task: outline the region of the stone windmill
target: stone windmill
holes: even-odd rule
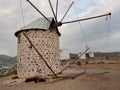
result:
[[[52,11],[54,16],[54,18],[50,17],[47,17],[39,10],[28,0],[27,1],[45,18],[40,18],[25,26],[15,33],[16,38],[17,36],[18,42],[18,51],[17,58],[18,64],[17,62],[18,77],[21,78],[30,78],[39,76],[40,77],[47,77],[47,76],[52,74],[56,77],[57,77],[57,73],[61,72],[60,62],[60,58],[59,39],[60,34],[57,28],[63,24],[71,23],[80,21],[92,19],[105,16],[111,15],[111,13],[106,14],[93,17],[77,20],[65,22],[62,22],[67,13],[73,4],[73,1],[72,3],[59,23],[57,20],[57,14],[58,4],[58,0],[57,0],[56,9],[56,15],[55,13],[50,0],[48,0]]]

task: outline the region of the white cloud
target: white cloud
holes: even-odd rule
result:
[[[119,34],[120,22],[119,18],[120,14],[120,1],[118,0],[94,0],[90,1],[86,0],[73,0],[75,1],[74,5],[76,8],[76,13],[75,11],[73,7],[72,7],[70,11],[66,17],[64,21],[73,20],[73,19],[77,19],[77,15],[80,17],[78,18],[83,18],[93,16],[110,12],[112,12],[112,25],[110,33],[110,41],[111,51],[117,51],[120,45],[120,43],[118,42],[120,38],[118,32]],[[12,55],[12,56],[16,55],[16,37],[14,36],[14,32],[16,32],[18,30],[23,26],[21,13],[20,8],[20,0],[4,0],[0,2],[0,48],[0,53]],[[103,19],[99,19],[82,22],[81,23],[83,29],[82,29],[85,35],[84,37],[87,39],[87,43],[92,46],[93,50],[96,51],[100,48],[105,48],[104,43],[106,36],[107,29],[104,30],[104,23],[105,25],[104,17]],[[81,33],[79,24],[75,23],[73,24],[64,25],[60,27],[59,28],[59,29],[62,34],[60,41],[61,48],[67,48],[69,52],[79,52],[81,49],[81,51],[85,49],[85,43],[83,39],[82,33]],[[22,0],[23,10],[24,15],[25,19],[25,24],[27,24],[40,17],[43,17],[36,11],[35,11],[33,7],[29,5],[30,4],[23,0]],[[51,12],[51,10],[48,1],[46,0],[38,1],[40,0],[30,0],[47,16],[53,16]],[[58,16],[59,21],[69,6],[71,4],[72,0],[59,0],[59,5]],[[55,1],[51,0],[54,7],[55,9]]]

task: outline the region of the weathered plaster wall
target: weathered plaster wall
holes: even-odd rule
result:
[[[19,33],[17,37],[18,37],[18,55],[17,59],[18,61],[17,65],[18,73],[19,78],[28,78],[38,76],[46,76],[52,74],[51,72],[45,64],[41,58],[34,49],[23,34],[23,31]],[[51,67],[52,68],[55,73],[56,71],[56,73],[60,71],[60,57],[59,53],[60,55],[59,44],[59,37],[57,33],[56,32],[56,31],[45,30],[46,31],[40,30],[27,30],[29,31],[24,31],[27,35],[31,41],[35,46],[41,54]]]

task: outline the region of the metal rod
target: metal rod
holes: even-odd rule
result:
[[[36,48],[28,37],[23,31],[23,34],[32,46],[34,49],[42,59],[43,61],[46,65],[51,71],[54,75],[56,78],[57,76],[55,73],[45,60],[43,56],[41,54]]]
[[[74,2],[73,1],[64,15],[60,22],[62,22],[65,17],[72,6]]]
[[[57,22],[57,17],[56,19],[55,12],[54,11],[50,0],[48,0],[51,8],[53,14],[56,22]]]
[[[49,22],[51,23],[51,21],[39,10],[38,10],[36,6],[32,4],[29,0],[27,0],[39,13]]]
[[[69,67],[70,67],[71,64],[75,63],[76,60],[75,60],[72,62],[62,70],[61,71],[60,73],[67,69]],[[90,47],[86,49],[78,58],[79,58],[87,52],[90,48]]]
[[[20,0],[20,5],[22,17],[23,25],[25,28],[25,21],[23,11],[22,1]]]
[[[56,5],[56,19],[57,19],[58,7],[58,0],[57,0]]]
[[[66,22],[62,22],[62,24],[72,23],[82,21],[88,20],[96,18],[103,17],[109,15],[111,15],[111,13],[106,14],[93,17],[83,19],[70,21]]]

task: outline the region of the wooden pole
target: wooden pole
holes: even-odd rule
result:
[[[74,2],[73,1],[64,15],[60,22],[62,22],[65,17],[72,6]]]
[[[53,14],[56,22],[57,22],[57,18],[56,18],[54,10],[50,0],[48,0],[51,8]]]
[[[26,1],[28,2],[40,13],[47,21],[51,23],[51,22],[40,10],[28,0]]]
[[[109,13],[107,14],[101,15],[93,17],[91,17],[83,19],[75,20],[66,22],[62,22],[62,24],[72,23],[82,21],[93,19],[106,16],[111,15],[111,13]]]
[[[62,70],[61,71],[60,73],[67,69],[69,67],[70,67],[71,64],[76,63],[74,62],[78,60],[75,60],[72,62]],[[90,47],[86,49],[79,57],[79,58],[87,52],[90,48]]]

